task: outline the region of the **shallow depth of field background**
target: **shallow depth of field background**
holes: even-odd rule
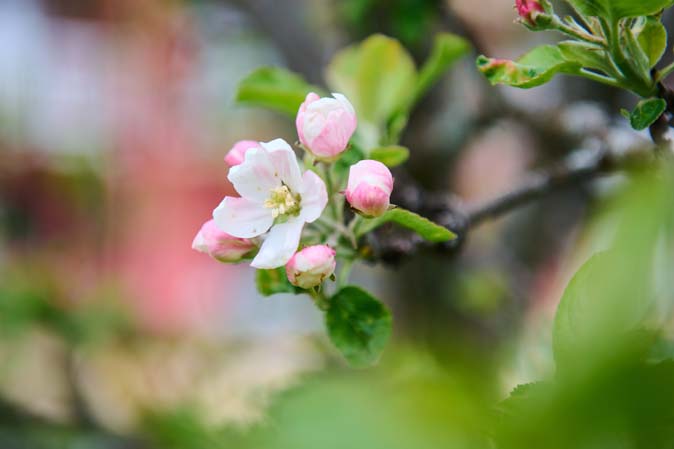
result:
[[[304,296],[260,297],[255,290],[252,268],[220,264],[189,248],[195,233],[224,195],[233,193],[222,157],[237,139],[296,141],[294,125],[276,113],[233,104],[236,82],[259,65],[282,65],[321,85],[323,67],[336,50],[378,32],[400,39],[418,62],[424,60],[435,33],[448,30],[472,39],[479,52],[513,58],[546,37],[517,26],[511,0],[193,0],[0,0],[0,448],[276,448],[299,449],[335,448],[490,447],[484,436],[494,406],[518,384],[542,379],[554,372],[549,325],[564,287],[588,253],[583,249],[585,230],[604,196],[619,178],[565,191],[473,231],[461,252],[447,256],[428,250],[394,267],[360,265],[353,276],[392,307],[395,334],[378,367],[359,371],[348,368],[324,336],[320,314]],[[622,149],[648,141],[615,112],[632,101],[612,90],[563,77],[532,91],[490,87],[474,68],[474,53],[455,67],[414,112],[403,142],[413,153],[406,170],[429,190],[454,192],[465,204],[476,204],[520,183],[527,172],[559,161],[575,150],[593,151],[601,138]],[[510,106],[506,112],[492,108],[495,95]]]

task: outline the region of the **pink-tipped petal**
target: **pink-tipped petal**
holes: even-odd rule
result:
[[[358,186],[354,191],[347,191],[346,196],[347,200],[352,207],[366,216],[373,217],[381,216],[387,211],[390,204],[390,195],[385,192],[381,188],[363,183]]]
[[[334,98],[327,97],[318,99],[315,95],[307,98],[300,108],[296,120],[296,124],[299,138],[304,147],[318,158],[326,160],[334,160],[347,148],[349,140],[355,131],[357,124],[355,112],[350,102],[342,94],[333,94]]]
[[[301,104],[296,117],[296,127],[300,141],[304,144],[305,138],[303,130],[304,126],[305,113],[308,105],[316,101],[320,98],[316,93],[310,92],[306,97],[304,102]]]
[[[350,168],[349,177],[345,194],[347,200],[353,209],[368,217],[374,217],[379,216],[386,212],[390,204],[390,197],[393,187],[393,178],[388,168],[380,162],[372,160],[363,160],[354,165]]]
[[[361,183],[365,182],[379,187],[390,194],[393,189],[393,178],[389,169],[382,162],[371,160],[362,160],[350,167],[349,176],[347,184],[347,190],[353,190]]]
[[[251,201],[262,203],[267,199],[271,190],[281,185],[281,178],[273,164],[268,151],[261,147],[257,147],[249,150],[246,154],[245,160],[243,163],[231,168],[227,177],[241,197],[245,198]]]
[[[322,179],[314,172],[307,170],[302,177],[302,188],[300,192],[301,198],[301,210],[300,215],[303,220],[307,222],[312,222],[319,218],[326,206],[328,201],[326,185]]]
[[[251,266],[260,269],[271,269],[280,267],[286,264],[296,251],[299,244],[304,223],[302,220],[297,219],[275,225],[270,231],[256,256],[251,263]]]
[[[333,274],[336,266],[335,255],[335,250],[326,245],[314,245],[303,249],[293,255],[286,265],[286,273],[289,280],[293,285],[306,289],[316,287]]]
[[[353,119],[354,128],[355,130],[355,123],[356,115],[355,110],[353,106],[346,96],[342,94],[338,93],[332,93],[333,97],[340,102],[340,103],[347,112],[351,115]]]
[[[272,226],[274,219],[269,209],[264,207],[262,204],[250,201],[244,198],[226,197],[213,212],[213,217],[216,224],[221,230],[236,237],[243,238],[251,238],[264,234]]]
[[[233,236],[219,229],[212,219],[202,225],[193,242],[192,248],[200,252],[205,253],[222,262],[229,263],[240,262],[244,256],[254,250],[256,246],[253,242],[247,239],[239,238]]]
[[[231,150],[227,153],[224,159],[227,164],[231,167],[236,166],[244,162],[246,152],[251,149],[259,146],[259,143],[257,141],[247,140],[243,140],[235,143]]]
[[[271,162],[275,169],[275,173],[280,177],[281,181],[293,191],[298,192],[301,187],[301,171],[295,154],[290,145],[284,139],[274,139],[276,140],[260,144],[268,151]]]

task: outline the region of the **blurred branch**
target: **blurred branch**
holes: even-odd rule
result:
[[[79,425],[90,429],[100,431],[98,424],[93,416],[91,415],[85,399],[79,385],[77,370],[77,358],[76,353],[73,349],[69,349],[65,355],[64,366],[72,403],[72,407],[74,418]]]
[[[52,422],[40,416],[33,414],[6,400],[0,398],[0,416],[3,422],[0,426],[0,447],[23,447],[40,448],[55,447],[62,444],[67,444],[64,437],[75,447],[86,442],[86,447],[100,449],[148,449],[148,445],[138,439],[114,434],[98,428],[91,428],[79,422],[75,422],[71,425]],[[55,439],[53,445],[46,443],[38,445],[33,437],[36,433],[46,436],[53,434]],[[11,430],[12,439],[8,441],[4,440],[3,430]],[[26,445],[16,446],[19,442]]]
[[[565,163],[546,171],[532,174],[519,186],[501,196],[474,207],[469,208],[467,213],[469,225],[473,227],[491,219],[498,217],[558,190],[578,185],[604,175],[613,173],[624,168],[629,158],[616,158],[608,151],[603,151],[600,155],[582,164]]]
[[[454,241],[439,245],[438,249],[444,252],[454,253],[459,249],[471,230],[488,221],[497,219],[558,191],[584,184],[600,177],[614,174],[630,169],[642,168],[651,165],[654,159],[654,154],[651,147],[618,155],[608,150],[604,150],[594,157],[584,157],[582,162],[577,162],[578,158],[572,157],[548,170],[532,174],[520,185],[502,195],[478,205],[464,207],[456,197],[446,193],[434,194],[422,191],[418,185],[410,185],[406,183],[398,204],[423,214],[456,233],[459,237]],[[389,263],[395,263],[414,254],[420,248],[428,245],[417,235],[389,227],[385,227],[368,236],[367,243],[372,260],[379,260]]]

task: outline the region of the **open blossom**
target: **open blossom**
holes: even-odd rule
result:
[[[346,149],[349,141],[357,126],[357,118],[353,107],[345,96],[337,93],[333,93],[333,98],[320,98],[316,93],[309,93],[300,107],[296,119],[296,125],[299,138],[304,147],[318,158],[326,160],[334,160]]]
[[[326,245],[313,245],[305,248],[298,252],[290,259],[286,265],[286,273],[290,283],[298,287],[306,289],[312,288],[318,286],[327,278],[333,274],[336,265],[335,256],[335,250]]]
[[[259,146],[259,143],[257,141],[247,140],[243,140],[235,143],[231,150],[227,153],[224,160],[231,167],[241,164],[244,161],[246,152],[251,149]]]
[[[376,217],[385,213],[390,205],[390,198],[393,188],[393,178],[389,169],[382,162],[371,160],[363,160],[351,166],[345,196],[351,207],[367,217]]]
[[[193,241],[192,248],[198,251],[205,253],[222,262],[239,262],[247,254],[257,247],[251,240],[235,237],[222,231],[218,228],[212,219],[203,224]]]
[[[251,266],[268,269],[283,266],[292,256],[298,247],[304,223],[315,221],[321,214],[327,203],[327,193],[325,184],[321,178],[312,171],[307,171],[302,174],[293,150],[283,139],[277,139],[246,151],[244,162],[231,168],[227,177],[241,197],[226,197],[213,212],[214,221],[220,229],[234,236],[242,238],[252,238],[269,232]]]
[[[539,0],[516,0],[516,8],[521,19],[525,21],[528,25],[535,25],[535,13],[542,13],[544,9]]]

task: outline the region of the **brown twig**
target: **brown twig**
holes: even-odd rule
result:
[[[618,155],[606,150],[580,163],[575,162],[573,157],[551,169],[531,174],[522,184],[502,195],[477,205],[464,207],[457,198],[447,194],[430,194],[406,183],[404,195],[400,199],[399,204],[425,215],[456,233],[459,237],[450,243],[439,245],[437,249],[450,254],[455,253],[473,229],[487,221],[497,219],[527,205],[561,190],[581,185],[603,176],[615,174],[631,168],[642,168],[652,164],[654,157],[653,149],[649,148]],[[421,238],[414,234],[391,227],[384,227],[368,237],[366,243],[371,260],[395,263],[416,253],[418,249],[426,245]]]
[[[469,222],[472,227],[476,226],[490,219],[498,217],[558,190],[577,185],[596,178],[602,175],[613,173],[618,170],[624,168],[623,161],[619,160],[612,156],[610,152],[604,151],[597,157],[583,164],[577,164],[565,163],[546,171],[532,174],[519,186],[501,196],[474,207],[469,208],[467,213]]]

